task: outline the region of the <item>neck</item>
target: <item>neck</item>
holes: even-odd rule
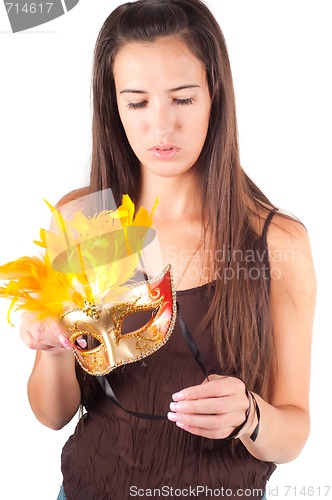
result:
[[[181,219],[194,218],[200,218],[201,212],[200,194],[197,186],[197,182],[196,178],[192,172],[187,172],[181,176],[171,177],[164,177],[156,176],[150,173],[146,174],[142,173],[141,182],[141,189],[137,207],[144,206],[149,212],[154,204],[155,200],[159,197],[159,203],[154,216],[154,220],[162,220],[165,222],[175,222]]]

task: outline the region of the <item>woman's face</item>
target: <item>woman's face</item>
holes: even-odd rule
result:
[[[188,49],[186,44],[178,37],[164,37],[150,43],[138,42],[129,43],[121,48],[114,61],[114,75],[118,107],[121,120],[129,142],[144,170],[163,177],[170,177],[185,174],[194,165],[200,154],[206,138],[209,122],[211,103],[205,68],[201,61]]]

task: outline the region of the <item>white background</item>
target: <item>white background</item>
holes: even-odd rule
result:
[[[271,498],[303,498],[299,491],[302,486],[315,488],[311,498],[332,498],[332,488],[327,496],[324,486],[332,485],[330,451],[332,446],[331,429],[331,305],[330,230],[331,220],[329,171],[332,166],[331,142],[332,90],[331,53],[332,43],[331,10],[330,0],[209,0],[208,4],[220,22],[228,44],[236,91],[242,166],[275,204],[293,213],[303,221],[310,234],[316,266],[319,293],[314,331],[311,392],[312,432],[304,450],[296,461],[278,467],[269,484]],[[68,14],[40,27],[17,34],[11,33],[4,6],[0,3],[0,142],[0,264],[39,251],[31,242],[38,237],[39,228],[49,225],[49,213],[43,199],[54,203],[67,192],[88,182],[91,141],[90,75],[94,44],[103,21],[120,2],[109,0],[82,0]],[[35,355],[20,342],[18,331],[6,324],[7,303],[0,302],[1,377],[0,416],[2,466],[1,471],[1,498],[14,499],[55,500],[61,483],[60,454],[63,445],[74,428],[76,420],[59,432],[51,431],[37,422],[30,409],[26,394],[26,385]]]

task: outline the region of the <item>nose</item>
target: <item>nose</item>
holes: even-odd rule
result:
[[[153,112],[153,126],[156,136],[161,137],[165,137],[170,135],[174,131],[177,122],[176,113],[171,103],[159,103],[155,105]]]

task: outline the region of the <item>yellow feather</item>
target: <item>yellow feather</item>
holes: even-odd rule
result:
[[[9,298],[8,322],[13,308],[35,312],[40,319],[50,316],[57,318],[61,317],[67,307],[83,307],[84,300],[97,304],[110,301],[115,302],[134,275],[147,232],[152,224],[152,216],[159,200],[156,201],[150,215],[143,206],[134,217],[135,205],[127,194],[122,197],[122,204],[116,211],[105,211],[88,218],[78,211],[71,220],[66,220],[58,209],[46,202],[51,210],[59,232],[40,230],[40,240],[33,242],[45,250],[43,257],[22,257],[0,267],[0,280],[5,281],[4,285],[0,287],[0,298]]]

